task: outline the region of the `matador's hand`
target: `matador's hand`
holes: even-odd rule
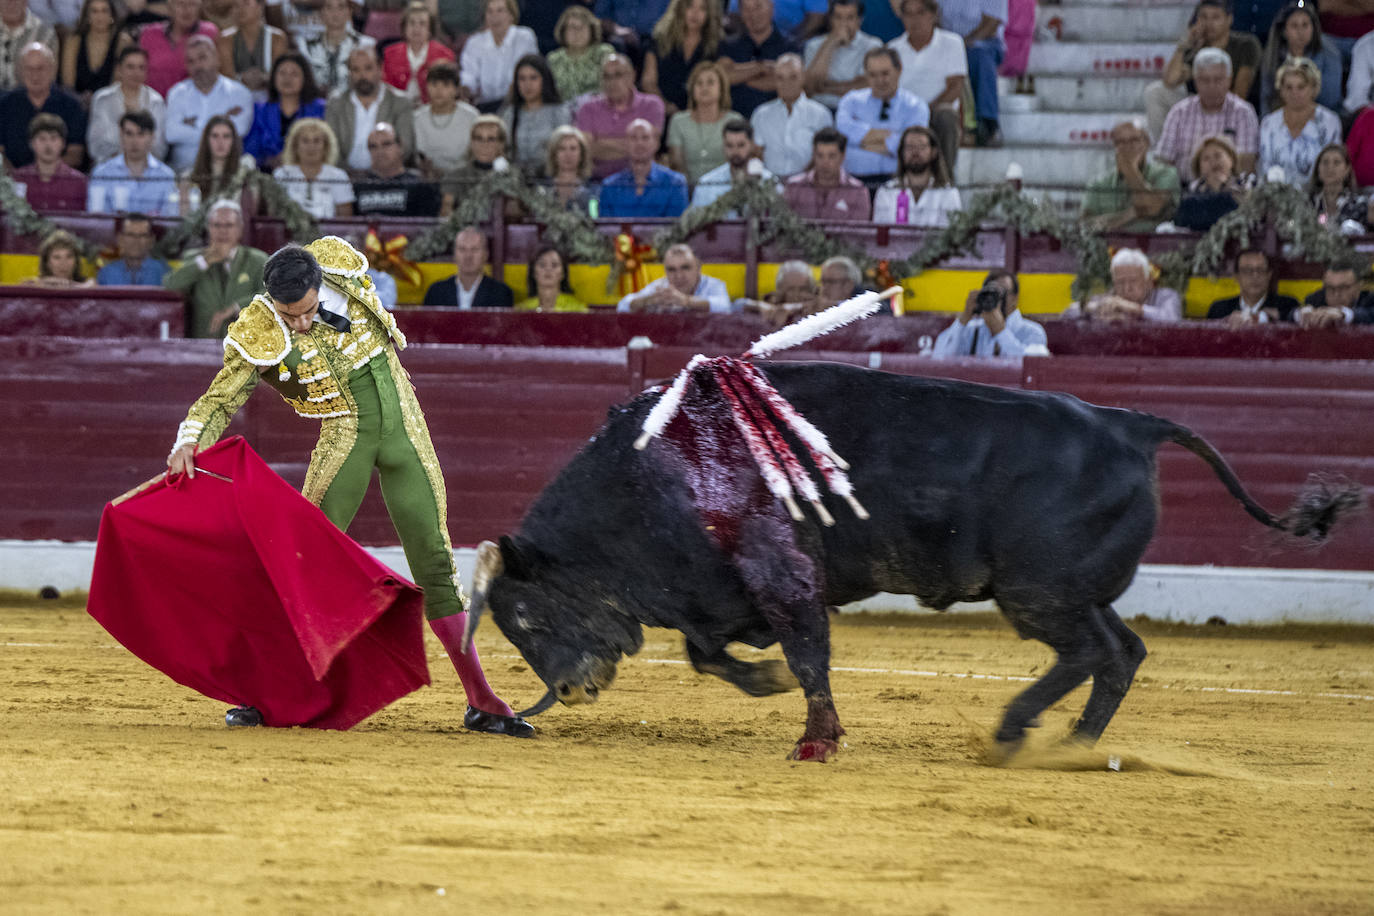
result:
[[[194,443],[187,443],[169,453],[167,462],[170,475],[184,474],[189,478],[194,478],[195,474],[194,458],[196,447]]]

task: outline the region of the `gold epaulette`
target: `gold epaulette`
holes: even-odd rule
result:
[[[335,278],[359,278],[366,275],[368,264],[366,257],[345,240],[335,236],[324,236],[304,246],[316,259],[324,273],[331,275]]]
[[[269,366],[279,364],[292,349],[291,335],[269,299],[259,294],[239,314],[236,320],[229,326],[225,342],[226,347],[232,346],[244,359],[256,366]]]

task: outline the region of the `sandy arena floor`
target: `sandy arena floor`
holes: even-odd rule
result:
[[[655,630],[598,706],[547,712],[537,741],[524,742],[463,732],[461,687],[436,642],[429,645],[435,686],[412,695],[350,733],[223,728],[224,706],[179,687],[117,647],[75,602],[0,607],[0,913],[195,913],[906,914],[1337,914],[1374,912],[1374,631],[1331,627],[1270,629],[1138,627],[1153,653],[1099,748],[1055,755],[1053,746],[1087,697],[1082,689],[1052,710],[1016,769],[985,766],[978,750],[1006,703],[1052,656],[990,616],[845,617],[835,621],[834,689],[849,746],[827,766],[783,760],[801,728],[804,706],[799,692],[757,701],[687,668],[676,633]],[[492,681],[516,703],[532,702],[541,692],[532,674],[491,626],[478,638]]]

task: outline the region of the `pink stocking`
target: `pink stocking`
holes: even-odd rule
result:
[[[486,679],[479,660],[475,643],[471,645],[466,655],[461,652],[461,642],[467,619],[467,612],[429,620],[430,627],[443,645],[459,676],[467,698],[468,705],[484,712],[505,716],[513,715],[511,708],[495,694]]]

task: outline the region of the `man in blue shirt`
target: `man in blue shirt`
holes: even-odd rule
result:
[[[796,41],[801,41],[818,32],[825,23],[825,17],[828,7],[828,0],[774,0],[773,21],[779,30]],[[742,0],[729,0],[728,11],[732,13],[739,13]]]
[[[854,90],[842,96],[836,115],[836,127],[848,140],[844,167],[850,174],[871,180],[893,176],[897,166],[897,149],[903,131],[912,126],[929,126],[929,108],[925,101],[900,87],[902,61],[894,49],[885,46],[870,50],[864,57],[864,69],[870,88]]]
[[[121,219],[116,239],[119,258],[101,268],[97,275],[97,284],[102,285],[122,285],[161,286],[170,267],[164,262],[149,256],[154,240],[151,219],[143,213],[133,212]]]
[[[989,272],[981,289],[969,292],[963,313],[936,339],[933,351],[935,357],[971,356],[1015,358],[1030,355],[1048,355],[1047,336],[1043,326],[1022,316],[1018,308],[1019,284],[1015,274],[1000,268]],[[979,303],[980,294],[986,294],[984,304]]]
[[[625,136],[629,166],[610,176],[603,182],[599,198],[599,215],[604,218],[677,217],[686,209],[688,201],[686,178],[682,175],[659,165],[653,160],[659,145],[659,131],[646,119],[636,119],[628,125]]]
[[[629,29],[641,36],[650,36],[657,21],[664,15],[669,4],[669,0],[598,0],[594,10],[596,17]]]
[[[1005,55],[1006,49],[1003,38],[1004,27],[1008,14],[1008,0],[944,0],[940,5],[941,12],[940,27],[961,36],[964,42],[967,56],[969,82],[973,93],[977,120],[975,139],[978,146],[1001,146],[997,77],[997,71]]]
[[[176,215],[178,211],[178,194],[173,170],[150,154],[155,137],[155,122],[148,112],[140,110],[127,111],[120,119],[120,140],[122,153],[100,164],[92,171],[88,189],[87,211],[92,212],[137,212],[152,215]]]

